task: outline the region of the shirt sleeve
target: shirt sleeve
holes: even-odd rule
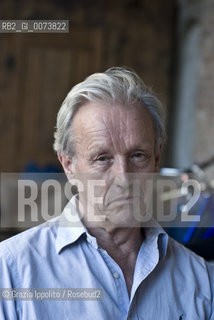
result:
[[[15,276],[14,264],[14,260],[3,243],[0,243],[0,319],[3,320],[18,320],[18,314],[16,308],[16,304],[15,300],[8,299],[8,301],[6,298],[9,291],[8,289],[15,287],[13,280],[16,275]]]
[[[211,289],[212,293],[211,302],[211,312],[209,320],[214,320],[214,264],[209,263],[208,265],[209,267],[208,266],[210,281]]]

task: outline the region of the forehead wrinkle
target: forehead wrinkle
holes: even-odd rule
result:
[[[128,150],[129,148],[131,152],[132,151],[137,148],[133,147],[132,142],[133,134],[135,135],[136,131],[136,127],[130,128],[128,124],[129,124],[130,113],[129,115],[130,110],[127,110],[126,117],[124,117],[124,110],[118,109],[118,117],[115,117],[115,113],[113,112],[109,112],[107,117],[103,115],[101,117],[104,124],[106,128],[105,130],[109,133],[110,143],[111,141],[111,146],[120,153],[122,150],[127,152],[124,153],[130,152]],[[138,149],[145,149],[149,148],[150,144],[151,144],[147,136],[146,141],[143,141],[143,133],[140,140],[141,141],[137,141]],[[145,126],[145,119],[141,118],[141,124],[142,122]],[[137,115],[135,115],[133,120],[138,121]],[[117,135],[115,135],[115,127],[117,130]],[[121,112],[123,116],[121,118],[120,116]],[[111,110],[114,111],[114,109]],[[112,128],[113,130],[110,129]]]
[[[90,140],[86,141],[87,145],[87,151],[90,151],[92,148],[95,152],[95,150],[100,150],[104,148],[105,148],[105,144],[109,144],[109,135],[105,135],[107,134],[103,135],[93,135],[88,139]],[[103,137],[104,135],[105,139],[104,141],[103,138],[100,142],[100,137]],[[105,130],[98,130],[103,132]],[[97,130],[96,132],[98,132]]]
[[[151,143],[152,134],[147,135],[148,130],[143,130],[143,127],[148,128],[148,114],[145,112],[141,113],[142,109],[136,108],[132,110],[123,107],[118,106],[107,109],[105,108],[103,113],[98,112],[101,110],[94,110],[86,116],[87,115],[79,113],[80,119],[77,113],[76,123],[75,123],[79,138],[78,140],[82,146],[85,145],[86,150],[89,151],[94,148],[95,149],[99,148],[103,149],[107,148],[119,152],[128,152],[128,149],[132,149],[132,139],[136,140],[135,133],[142,130],[141,134],[138,134],[138,141],[134,141],[144,149],[146,149]],[[130,127],[130,120],[132,124]],[[102,137],[102,140],[98,139]]]
[[[146,120],[145,118],[141,116],[142,109],[136,109],[132,110],[125,106],[116,106],[116,110],[113,106],[112,108],[107,111],[109,111],[107,117],[103,115],[102,120],[109,132],[113,145],[115,146],[114,140],[117,144],[118,140],[114,138],[116,137],[112,134],[116,132],[114,132],[114,129],[112,133],[111,127],[112,129],[116,128],[117,132],[117,137],[118,137],[120,142],[119,142],[121,146],[125,146],[127,141],[130,141],[132,132],[134,135],[136,131],[136,124],[138,127],[139,123],[134,124],[132,129],[129,125],[130,117],[134,122],[138,122],[140,116],[140,121],[144,126]],[[115,111],[117,112],[115,117]]]
[[[92,133],[100,132],[107,131],[107,129],[99,129],[95,130],[96,129],[92,130],[89,130],[88,132],[89,134]]]
[[[98,136],[102,136],[105,134],[100,134],[105,132],[108,130],[106,129],[96,129],[91,128],[91,129],[86,126],[85,126],[81,128],[85,130],[78,130],[78,134],[77,132],[75,136],[76,140],[77,141],[78,141],[82,143],[82,142],[86,142],[87,139],[84,138],[87,136],[89,136],[91,140],[92,139],[94,138],[95,139],[100,137]],[[96,134],[99,133],[99,135]]]
[[[103,115],[102,119],[109,133],[109,137],[112,145],[115,150],[124,150],[127,148],[127,144],[129,144],[132,137],[132,133],[135,133],[136,129],[136,128],[131,129],[128,124],[129,124],[130,113],[129,115],[130,110],[126,109],[117,108],[117,118],[115,115],[115,109],[111,109],[109,113],[107,118]],[[117,135],[115,135],[115,127],[117,131]],[[123,116],[126,115],[125,117]],[[110,129],[112,128],[113,130]]]
[[[112,128],[110,127],[114,128],[118,128],[118,126],[115,126],[114,119],[115,121],[115,117],[113,117],[113,115],[111,112],[109,113],[107,119],[103,114],[102,119],[102,120],[105,125],[107,131],[108,131],[110,142],[113,147],[113,149],[117,150],[116,149],[117,147],[116,140],[117,140],[115,136],[115,131],[110,129]],[[122,141],[119,142],[122,143]],[[110,126],[109,124],[110,121]],[[121,141],[121,138],[120,139]]]

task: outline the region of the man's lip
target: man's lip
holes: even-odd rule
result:
[[[109,205],[116,202],[130,202],[135,198],[132,196],[128,196],[126,197],[119,197],[114,199],[110,201],[109,201],[107,205]]]

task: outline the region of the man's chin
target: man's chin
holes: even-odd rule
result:
[[[93,215],[93,222],[91,218],[90,220],[90,214],[87,218],[86,224],[91,227],[99,227],[111,230],[111,229],[120,228],[130,228],[141,227],[141,220],[139,217],[139,213],[136,220],[135,216],[132,210],[130,210],[130,206],[126,206],[122,205],[118,206],[111,210],[102,210],[97,213]]]

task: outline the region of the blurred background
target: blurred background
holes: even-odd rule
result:
[[[58,109],[71,87],[93,72],[102,71],[113,66],[127,66],[133,68],[142,78],[146,84],[152,87],[164,104],[167,112],[168,120],[167,126],[168,140],[163,153],[162,167],[189,168],[195,163],[204,163],[214,156],[214,103],[214,0],[93,0],[49,0],[45,1],[21,0],[0,1],[0,19],[33,20],[61,19],[70,21],[70,33],[36,33],[32,34],[0,33],[0,172],[44,171],[55,172],[62,170],[53,151],[53,135]],[[206,170],[206,183],[213,183],[214,171],[211,161]],[[11,229],[7,234],[5,230],[2,239],[12,235]]]

